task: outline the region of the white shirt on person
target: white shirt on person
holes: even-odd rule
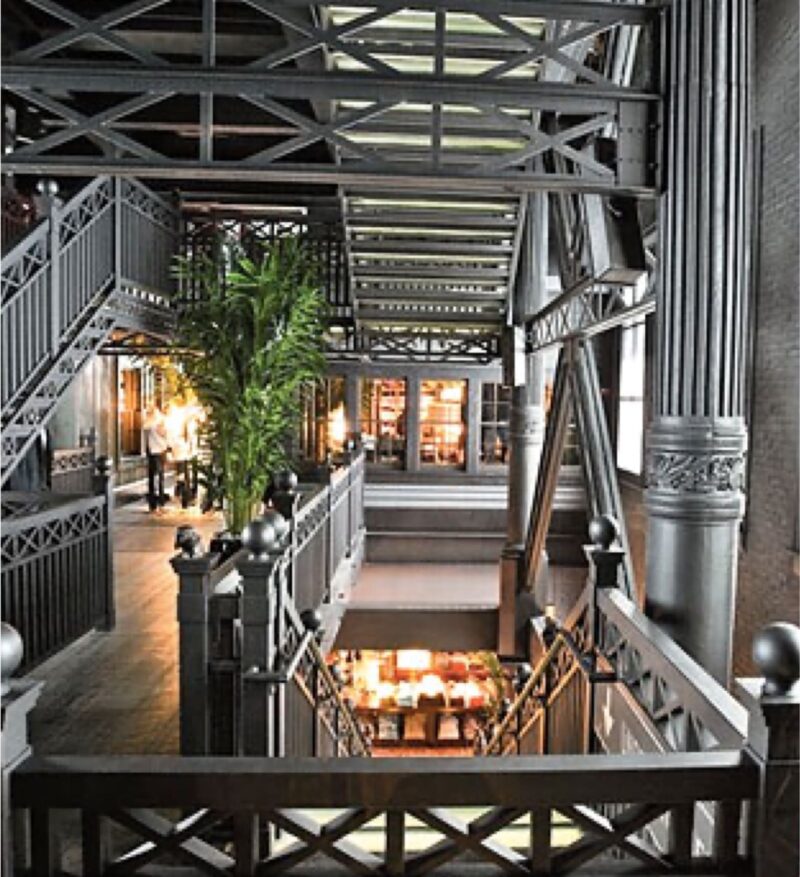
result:
[[[164,415],[157,411],[146,417],[143,425],[145,436],[145,446],[147,454],[154,455],[164,454],[167,450],[169,446]]]

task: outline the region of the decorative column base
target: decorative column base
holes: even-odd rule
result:
[[[744,510],[743,484],[745,469],[746,431],[742,418],[663,417],[656,421],[648,438],[647,499],[649,518],[647,548],[646,613],[722,684],[727,686],[730,669],[735,595],[739,523]]]

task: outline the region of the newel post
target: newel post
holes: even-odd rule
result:
[[[755,807],[753,850],[756,877],[795,877],[800,871],[800,649],[800,629],[796,625],[779,623],[766,626],[753,641],[753,658],[764,678],[737,679],[736,694],[750,712],[748,746],[761,770],[760,794]]]
[[[22,639],[16,629],[3,621],[0,636],[0,696],[2,775],[2,874],[15,874],[15,864],[22,871],[28,864],[24,861],[28,844],[22,833],[22,826],[13,819],[10,797],[10,780],[13,770],[29,757],[31,750],[28,740],[28,716],[38,701],[42,688],[42,683],[24,679],[11,679],[12,675],[20,665],[24,651]],[[51,848],[47,854],[55,857],[55,851]]]
[[[60,210],[61,202],[58,197],[59,187],[55,180],[44,178],[38,181],[36,188],[37,193],[34,199],[37,219],[44,217],[49,221],[50,283],[50,350],[54,357],[60,347],[62,326],[61,303],[60,258]]]
[[[103,586],[103,604],[102,615],[97,624],[98,629],[111,630],[115,625],[114,559],[113,546],[113,524],[114,496],[113,489],[114,483],[112,463],[109,457],[100,455],[95,462],[96,473],[93,477],[94,493],[98,496],[104,496],[105,502],[102,510],[103,524],[104,555]]]
[[[590,606],[591,632],[592,646],[596,648],[599,643],[599,625],[598,594],[601,589],[617,588],[619,584],[619,572],[626,553],[619,543],[620,529],[616,520],[608,515],[600,515],[591,521],[589,527],[589,537],[592,543],[583,547],[589,566],[589,582],[592,587],[592,594]]]
[[[211,574],[219,559],[217,554],[203,554],[199,535],[190,526],[178,527],[175,546],[182,551],[170,561],[178,579],[177,613],[179,626],[179,677],[180,751],[183,756],[211,754],[209,663],[209,600],[213,590]]]
[[[590,645],[588,654],[589,672],[587,706],[583,731],[584,747],[585,752],[590,752],[595,709],[596,685],[600,682],[611,680],[598,673],[597,657],[601,642],[601,622],[598,604],[598,596],[601,589],[618,588],[620,568],[625,556],[625,552],[620,545],[620,527],[616,520],[608,515],[599,515],[590,522],[588,534],[592,544],[583,547],[589,566],[589,584],[591,588],[591,597],[588,609]]]
[[[276,624],[280,586],[278,580],[280,557],[277,534],[273,525],[265,518],[256,518],[243,530],[242,543],[249,553],[248,557],[238,563],[237,569],[241,577],[242,596],[241,601],[242,642],[241,647],[241,695],[240,752],[243,756],[276,756],[276,734],[279,718],[276,714],[275,683],[266,678],[276,670],[278,653]]]

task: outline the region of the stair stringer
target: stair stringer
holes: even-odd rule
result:
[[[117,290],[115,284],[111,283],[96,296],[75,330],[52,363],[16,410],[2,426],[2,473],[0,477],[0,485],[4,485],[35,441],[37,436],[53,415],[60,401],[75,378],[94,357],[102,345],[107,341],[117,322],[117,316],[113,309],[113,304]]]

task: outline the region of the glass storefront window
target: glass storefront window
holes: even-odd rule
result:
[[[510,405],[511,389],[497,383],[482,383],[480,462],[484,464],[504,464],[508,463],[509,437]]]
[[[320,463],[325,461],[330,454],[334,456],[343,452],[346,438],[346,427],[344,403],[345,391],[345,381],[343,377],[330,377],[321,382],[317,387],[305,394],[300,443],[303,455],[307,459]]]
[[[420,462],[424,465],[437,465],[463,468],[465,462],[466,408],[466,392],[467,382],[463,380],[422,380],[420,399]]]
[[[361,438],[367,461],[395,467],[402,467],[405,462],[406,436],[406,383],[404,379],[362,379],[360,422]]]

